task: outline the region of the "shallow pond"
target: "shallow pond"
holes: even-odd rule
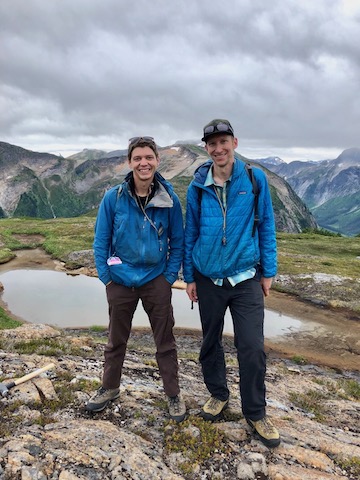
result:
[[[4,286],[2,299],[12,313],[29,322],[47,324],[63,328],[70,327],[88,327],[96,325],[107,326],[108,322],[107,307],[105,288],[98,278],[89,277],[84,275],[71,275],[61,272],[49,270],[27,269],[17,269],[0,273],[0,281]],[[184,290],[173,289],[173,303],[176,326],[184,328],[201,329],[197,304],[191,311],[191,304]],[[269,338],[300,330],[303,326],[303,322],[295,318],[269,310],[265,311],[265,336]],[[140,301],[133,319],[133,327],[146,327],[150,326]],[[230,313],[226,311],[224,333],[233,334],[233,328]]]

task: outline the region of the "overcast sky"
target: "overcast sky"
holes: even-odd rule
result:
[[[345,148],[360,147],[360,0],[47,0],[0,0],[0,140],[32,150],[68,155],[86,148],[96,148],[108,151],[127,147],[128,138],[139,135],[152,135],[160,146],[167,146],[179,140],[200,141],[204,124],[214,118],[227,118],[232,123],[239,141],[238,151],[251,159],[276,155],[286,160],[336,158]]]

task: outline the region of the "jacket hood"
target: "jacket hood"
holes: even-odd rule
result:
[[[197,168],[194,173],[194,181],[199,184],[203,185],[207,176],[208,172],[211,167],[213,163],[212,160],[209,160],[197,167]]]

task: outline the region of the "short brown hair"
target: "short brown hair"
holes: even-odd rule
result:
[[[137,147],[142,147],[142,148],[147,146],[151,148],[153,151],[156,157],[160,157],[159,156],[157,148],[155,141],[152,137],[148,137],[147,136],[143,137],[134,137],[129,140],[128,155],[128,159],[130,162],[133,150]]]

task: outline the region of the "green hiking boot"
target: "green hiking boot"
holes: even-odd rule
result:
[[[94,395],[90,398],[85,407],[87,411],[94,412],[99,412],[105,409],[108,404],[116,399],[120,396],[120,392],[119,388],[113,389],[107,389],[100,387]]]
[[[201,412],[201,416],[206,420],[214,421],[220,417],[223,411],[227,408],[229,403],[229,399],[223,401],[211,396],[208,400],[204,405]]]
[[[177,422],[181,422],[184,420],[186,413],[186,409],[185,402],[181,399],[180,395],[178,395],[174,397],[168,397],[168,404],[169,414],[171,419]]]
[[[264,417],[263,419],[257,421],[253,421],[249,419],[246,419],[247,422],[251,427],[255,433],[255,434],[263,444],[269,448],[273,448],[277,447],[280,443],[280,437],[279,433],[268,418]]]

